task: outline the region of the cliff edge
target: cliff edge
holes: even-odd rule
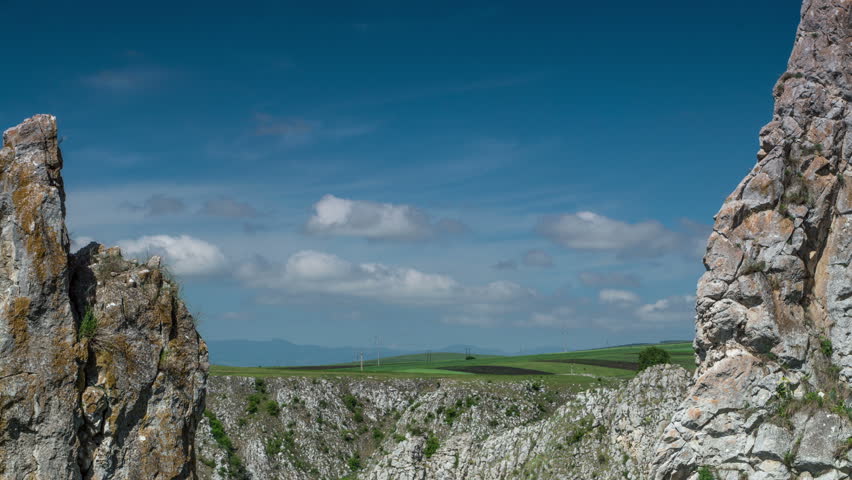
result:
[[[176,284],[166,276],[156,257],[143,265],[121,258],[120,251],[93,244],[71,255],[66,227],[61,152],[58,145],[55,117],[39,114],[4,132],[0,161],[0,377],[0,479],[172,479],[195,478],[194,432],[203,408],[208,365],[206,346],[196,331],[192,317],[178,295]]]
[[[849,162],[852,151],[850,91],[852,69],[850,0],[805,0],[794,47],[786,72],[774,87],[775,105],[773,120],[761,130],[757,164],[726,200],[717,215],[704,260],[707,270],[698,284],[695,346],[698,362],[695,384],[658,445],[655,479],[694,479],[702,467],[724,479],[847,478],[852,471],[852,421],[849,383],[852,378],[852,173]]]

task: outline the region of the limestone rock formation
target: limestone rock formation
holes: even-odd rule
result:
[[[848,103],[852,94],[852,21],[850,0],[804,0],[802,16],[788,68],[775,87],[774,119],[761,130],[757,164],[727,199],[717,215],[704,260],[707,270],[698,285],[696,349],[699,363],[694,386],[660,442],[654,473],[657,479],[694,479],[702,465],[722,479],[847,478],[852,472],[849,439],[852,435],[850,384],[852,380],[852,169],[849,164],[852,153],[852,112]]]
[[[0,451],[0,476],[7,478],[49,478],[75,478],[79,476],[76,460],[77,447],[78,371],[77,355],[81,350],[76,340],[76,318],[72,310],[69,293],[68,237],[64,222],[64,194],[61,176],[62,159],[56,140],[56,126],[52,117],[38,116],[5,132],[0,157],[0,294]]]
[[[654,454],[654,444],[684,396],[690,381],[688,372],[677,366],[656,366],[615,387],[597,388],[577,394],[537,383],[347,377],[330,378],[284,377],[259,380],[242,377],[217,377],[211,378],[207,418],[203,420],[197,437],[201,478],[216,480],[236,479],[305,480],[320,478],[357,478],[375,480],[487,480],[528,478],[547,479],[643,479]]]
[[[207,369],[207,351],[184,304],[180,301],[174,282],[167,279],[156,258],[144,265],[122,259],[119,251],[93,244],[72,256],[65,224],[64,195],[55,117],[40,114],[5,132],[0,157],[0,378],[0,479],[160,479],[195,478],[194,430],[203,408]]]

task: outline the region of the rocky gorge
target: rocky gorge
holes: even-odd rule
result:
[[[207,349],[173,279],[158,256],[142,261],[122,258],[120,250],[93,243],[72,253],[65,223],[65,194],[56,118],[39,114],[4,132],[0,164],[0,479],[402,479],[599,479],[710,480],[840,479],[852,476],[852,246],[852,107],[852,0],[805,0],[788,68],[773,89],[775,105],[771,121],[760,131],[757,163],[722,204],[709,239],[696,297],[696,373],[669,364],[649,368],[629,381],[578,392],[550,387],[548,383],[340,376],[208,377]]]
[[[213,380],[210,407],[223,429],[234,433],[234,451],[243,454],[245,470],[266,478],[333,478],[345,475],[368,479],[640,478],[657,479],[841,479],[852,475],[852,272],[852,198],[850,82],[852,78],[852,3],[848,0],[805,0],[789,66],[773,90],[775,105],[772,121],[761,130],[757,164],[725,201],[717,216],[704,259],[707,271],[698,283],[695,350],[698,367],[693,379],[675,367],[652,369],[619,388],[593,390],[568,397],[557,408],[535,411],[536,400],[510,388],[489,397],[486,386],[448,381],[427,388],[370,381],[355,386],[328,381],[298,389],[313,413],[322,399],[353,395],[373,422],[381,419],[382,434],[373,441],[337,440],[340,430],[369,432],[351,420],[338,402],[328,403],[333,423],[323,429],[285,408],[281,415],[290,430],[282,430],[277,421],[259,426],[243,416],[244,407],[232,403],[252,387],[249,379],[225,378]],[[270,381],[268,392],[284,405],[291,405],[297,379]],[[295,450],[263,449],[270,434],[297,437],[304,456],[296,460]],[[211,465],[220,464],[209,437],[209,423],[201,428],[199,451],[205,452]],[[448,425],[440,414],[472,397],[479,400]],[[499,407],[514,401],[525,414],[509,423]],[[329,431],[318,450],[300,440]],[[228,391],[228,402],[218,399],[219,390]],[[358,397],[357,390],[371,390],[370,396]],[[207,470],[210,479],[224,476]],[[349,470],[347,459],[358,458]]]

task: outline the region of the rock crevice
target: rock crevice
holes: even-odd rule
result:
[[[848,165],[852,146],[850,97],[850,51],[852,2],[845,0],[804,0],[802,18],[787,69],[774,88],[775,104],[773,120],[761,130],[757,164],[726,200],[716,217],[704,260],[707,270],[698,284],[695,346],[698,360],[694,386],[658,444],[653,476],[659,479],[696,478],[699,467],[715,468],[719,478],[788,478],[840,478],[851,473],[845,445],[852,432],[849,383],[852,378],[852,273],[848,269],[852,250],[852,171]],[[837,443],[801,460],[802,445],[815,444],[813,422],[831,420]],[[785,432],[772,438],[766,433],[770,428]]]
[[[0,325],[0,479],[162,479],[195,478],[194,432],[203,408],[208,365],[206,346],[196,331],[192,317],[178,295],[176,283],[167,277],[156,258],[143,265],[121,258],[120,251],[93,244],[72,255],[65,223],[64,189],[61,175],[62,157],[58,144],[55,117],[38,114],[4,133],[0,161]]]

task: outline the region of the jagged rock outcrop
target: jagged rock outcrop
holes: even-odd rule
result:
[[[852,473],[850,403],[852,372],[852,173],[849,163],[852,147],[850,98],[852,22],[850,0],[805,0],[800,24],[788,68],[773,90],[776,100],[773,120],[761,130],[758,163],[726,200],[717,216],[704,260],[707,270],[698,285],[696,349],[699,363],[694,386],[660,442],[654,473],[656,479],[695,479],[702,465],[722,479],[846,478]]]
[[[72,256],[65,224],[62,158],[58,145],[55,117],[40,114],[5,132],[0,157],[0,378],[0,479],[162,479],[195,478],[194,431],[203,409],[208,353],[184,304],[180,301],[175,283],[167,279],[156,258],[143,265],[122,259],[119,251],[93,244]]]
[[[78,395],[77,382],[79,347],[76,340],[76,320],[72,310],[69,293],[68,237],[64,221],[64,194],[61,176],[62,159],[56,140],[56,127],[52,117],[39,116],[4,132],[0,161],[0,324],[0,476],[7,478],[79,478],[76,460]]]
[[[213,377],[210,382],[209,413],[199,428],[198,445],[201,479],[280,479],[357,478],[375,480],[480,480],[529,478],[548,479],[607,479],[642,478],[654,455],[655,442],[685,395],[689,382],[689,373],[677,366],[657,366],[616,387],[599,388],[577,393],[536,382],[495,382],[441,379],[331,378],[284,377],[261,380],[242,377]]]

